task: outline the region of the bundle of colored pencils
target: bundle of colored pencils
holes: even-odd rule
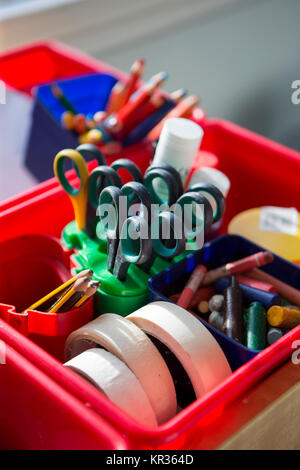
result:
[[[142,76],[144,67],[144,59],[138,59],[133,64],[129,75],[126,81],[118,81],[112,89],[106,105],[106,109],[87,116],[76,112],[75,108],[56,84],[51,86],[52,92],[66,110],[62,116],[62,123],[63,127],[76,133],[79,137],[80,143],[90,143],[102,146],[109,153],[114,153],[119,151],[124,147],[135,144],[147,138],[155,142],[159,137],[165,120],[171,117],[189,117],[200,99],[197,95],[186,96],[187,92],[183,89],[179,89],[168,95],[162,92],[160,87],[168,77],[167,72],[160,72],[151,77],[147,82],[139,86],[139,82]]]
[[[82,306],[90,298],[95,294],[100,285],[100,282],[92,280],[93,270],[84,270],[79,273],[57,288],[42,298],[37,301],[25,310],[38,310],[43,312],[58,313],[66,312],[75,308]]]

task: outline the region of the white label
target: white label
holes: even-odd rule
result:
[[[293,208],[286,208],[271,206],[266,206],[261,208],[260,216],[259,229],[262,231],[266,231],[277,232],[286,234],[291,235],[298,235],[298,213],[297,209]]]

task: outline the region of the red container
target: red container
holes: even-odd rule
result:
[[[93,298],[81,307],[62,313],[48,313],[31,310],[21,313],[25,309],[70,278],[70,253],[64,249],[58,239],[43,235],[24,235],[6,241],[0,244],[0,317],[19,331],[31,339],[57,358],[63,360],[64,345],[67,337],[70,333],[92,319],[93,315]]]
[[[1,402],[0,413],[0,449],[35,449],[40,450],[49,449],[130,449],[129,444],[123,436],[85,404],[51,378],[48,373],[45,373],[22,353],[22,344],[24,340],[36,348],[41,354],[41,365],[44,360],[55,361],[42,350],[0,320],[0,348],[1,352],[0,371],[0,398]],[[17,349],[13,348],[7,340],[10,332],[17,335],[18,341],[21,341]]]
[[[122,434],[126,435],[132,448],[159,449],[180,449],[189,448],[190,442],[197,446],[197,435],[205,434],[207,424],[221,414],[225,406],[232,402],[250,387],[254,385],[282,363],[290,358],[293,351],[293,342],[300,339],[300,327],[296,328],[240,368],[225,381],[207,395],[191,404],[166,424],[156,429],[149,429],[140,425],[110,402],[99,392],[71,371],[66,370],[55,360],[26,338],[7,325],[3,338],[35,366],[41,372],[81,403],[88,403],[97,416],[103,418]],[[299,153],[224,121],[208,119],[203,127],[205,131],[202,148],[216,154],[219,159],[219,168],[226,173],[231,180],[232,186],[229,194],[225,222],[226,223],[238,212],[247,208],[266,204],[275,205],[296,206],[300,211],[300,197],[297,184],[300,174],[300,162]],[[59,236],[63,226],[73,218],[72,206],[67,196],[54,180],[50,180],[28,192],[2,204],[0,210],[0,241],[19,235],[35,232],[55,236]],[[28,408],[35,406],[28,392]],[[51,421],[50,412],[44,419]],[[14,441],[17,448],[21,441]],[[12,423],[11,432],[15,432]],[[59,445],[65,446],[62,440]]]
[[[43,41],[29,44],[21,48],[16,48],[7,52],[0,54],[0,78],[11,87],[30,95],[33,87],[40,84],[64,78],[100,71],[112,73],[120,77],[123,75],[119,71],[61,43],[53,41]]]
[[[97,429],[103,421],[103,418],[126,439],[128,446],[133,449],[191,449],[189,443],[193,443],[193,449],[197,448],[197,436],[201,437],[206,431],[206,425],[221,416],[225,407],[239,397],[275,369],[290,358],[295,349],[294,341],[300,341],[300,327],[296,328],[240,368],[214,390],[202,398],[196,401],[182,411],[174,418],[164,425],[154,429],[147,428],[140,425],[111,402],[91,385],[70,370],[65,368],[48,354],[12,328],[0,321],[0,338],[17,351],[21,352],[22,356],[38,369],[37,375],[42,376],[46,375],[55,383],[60,386],[82,404],[89,403],[89,408],[97,414],[94,423],[90,425],[89,432],[91,433]],[[57,448],[67,448],[67,442],[60,435],[56,442]],[[50,422],[49,434],[51,434],[51,409],[49,413],[44,410],[43,414],[45,423]],[[22,447],[22,442],[18,436],[13,442],[16,448]],[[90,448],[96,444],[86,436],[85,444]],[[34,403],[30,396],[27,406],[31,409]],[[112,443],[111,449],[117,448],[118,440]],[[31,417],[27,421],[27,430],[31,425]],[[12,433],[16,432],[16,427],[12,426]],[[69,430],[68,418],[65,427]],[[5,424],[10,419],[5,416]],[[71,442],[72,447],[77,443]],[[20,411],[18,406],[16,412]],[[38,425],[34,421],[34,426]],[[21,377],[24,373],[20,372]],[[60,399],[57,395],[56,400]],[[66,405],[68,409],[68,401]]]

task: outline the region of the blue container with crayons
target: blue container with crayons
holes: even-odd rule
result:
[[[150,278],[149,285],[150,297],[151,301],[170,301],[170,297],[177,292],[181,292],[184,286],[197,265],[202,264],[210,270],[236,260],[249,256],[262,250],[261,247],[240,236],[232,235],[224,235],[211,242],[204,244],[203,249],[187,255],[184,259],[168,267],[160,273]],[[244,364],[257,355],[260,351],[247,348],[246,346],[225,335],[224,333],[205,321],[200,319],[214,336],[222,348],[233,370]],[[259,269],[296,288],[300,281],[300,267],[279,257],[274,254],[274,261]],[[268,292],[245,285],[241,282],[240,286],[242,290],[245,303],[249,304],[256,301],[263,305],[266,310],[273,305],[281,305],[282,300],[278,293]],[[215,282],[214,287],[215,291],[219,293],[224,291],[228,284],[228,279],[221,279]]]
[[[61,122],[62,115],[65,110],[61,103],[53,94],[51,90],[51,84],[47,84],[36,88],[35,93],[31,129],[27,146],[25,160],[25,164],[36,178],[40,181],[53,177],[53,159],[57,152],[63,148],[75,148],[78,144],[78,135],[62,127]],[[76,108],[77,112],[85,115],[105,109],[106,104],[112,88],[117,81],[116,77],[110,74],[98,73],[65,80],[59,80],[56,83],[72,104]]]

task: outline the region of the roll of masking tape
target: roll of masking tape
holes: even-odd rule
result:
[[[67,361],[84,351],[97,345],[107,350],[115,355],[127,365],[136,376],[147,395],[157,418],[158,424],[165,422],[176,414],[177,404],[175,388],[173,380],[169,370],[164,360],[159,352],[148,337],[136,326],[131,322],[124,318],[116,314],[104,314],[75,331],[67,339],[65,352]]]
[[[64,364],[93,385],[108,397],[114,403],[142,424],[149,426],[157,426],[157,421],[153,409],[147,396],[139,381],[130,369],[119,359],[108,351],[98,348],[93,348],[85,351]]]
[[[162,343],[175,355],[182,365],[186,372],[193,386],[196,397],[200,397],[214,387],[231,374],[231,370],[226,358],[222,350],[214,338],[205,326],[195,317],[184,309],[172,303],[160,301],[148,304],[135,312],[126,317],[146,333],[154,337]]]

